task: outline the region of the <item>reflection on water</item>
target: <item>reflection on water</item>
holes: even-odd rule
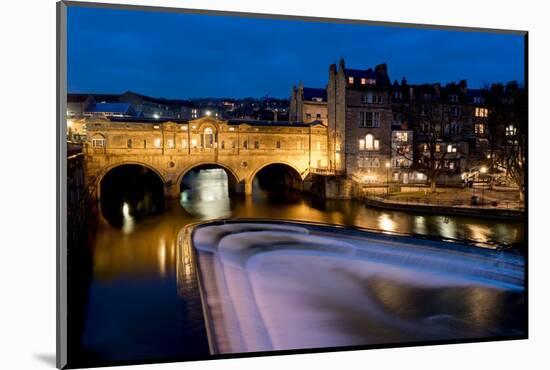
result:
[[[194,274],[189,274],[186,287],[177,287],[176,247],[178,243],[178,234],[184,225],[201,220],[223,217],[254,217],[322,222],[391,231],[477,240],[481,242],[492,241],[520,244],[524,239],[522,223],[466,217],[449,217],[372,209],[356,201],[329,201],[313,198],[285,190],[277,193],[263,191],[256,182],[253,196],[247,197],[229,194],[226,173],[218,169],[208,169],[190,173],[185,179],[180,199],[173,202],[166,202],[165,206],[150,203],[153,198],[147,193],[148,200],[130,198],[115,204],[116,208],[102,202],[95,233],[90,240],[93,257],[93,275],[89,290],[85,327],[81,344],[87,353],[102,361],[161,359],[165,360],[188,358],[208,354],[199,294]],[[153,215],[148,205],[158,210]],[[179,273],[189,268],[181,265]],[[186,293],[177,295],[178,290]]]
[[[231,215],[229,191],[228,188],[228,179],[226,173],[220,169],[204,169],[197,171],[193,171],[184,178],[182,186],[186,189],[181,192],[180,199],[180,203],[183,208],[191,214],[200,219],[205,220],[223,217],[228,217]]]

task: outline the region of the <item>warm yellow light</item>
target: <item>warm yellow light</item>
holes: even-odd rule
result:
[[[207,111],[205,112],[206,116],[211,116],[212,112],[211,114],[211,111]]]
[[[487,169],[484,165],[483,167],[481,167],[480,171],[483,175],[484,174],[487,172]]]
[[[387,169],[388,168],[390,167],[390,163],[388,162],[387,161],[385,165]]]

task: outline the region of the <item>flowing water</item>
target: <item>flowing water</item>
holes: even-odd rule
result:
[[[520,246],[524,243],[524,224],[520,222],[502,221],[470,217],[451,217],[367,208],[358,201],[331,201],[321,200],[290,191],[272,192],[264,191],[255,183],[253,195],[246,197],[229,194],[226,173],[219,169],[204,169],[191,173],[185,178],[180,199],[168,202],[161,208],[156,197],[146,192],[138,196],[102,201],[96,216],[96,226],[88,238],[88,254],[78,266],[71,269],[69,279],[77,282],[70,293],[69,311],[78,323],[71,325],[70,346],[74,364],[96,365],[160,360],[164,361],[203,358],[208,355],[208,347],[197,283],[193,274],[189,275],[184,288],[178,287],[177,254],[178,234],[186,224],[202,220],[233,217],[312,221],[396,232],[409,233],[475,241],[503,243]]]

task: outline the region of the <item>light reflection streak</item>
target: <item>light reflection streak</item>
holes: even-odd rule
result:
[[[134,230],[135,222],[133,217],[132,216],[131,217],[129,204],[126,202],[124,202],[122,208],[123,221],[122,232],[125,234],[129,234]]]

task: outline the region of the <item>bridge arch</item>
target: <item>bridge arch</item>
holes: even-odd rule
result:
[[[291,163],[283,161],[276,161],[263,164],[254,170],[250,175],[247,182],[251,187],[255,179],[257,179],[261,186],[262,175],[266,175],[267,179],[278,186],[283,186],[293,188],[302,191],[303,189],[303,182],[307,174],[308,170],[301,171],[298,167]]]
[[[128,162],[122,162],[106,167],[96,179],[99,204],[102,216],[112,225],[122,226],[123,230],[130,231],[133,227],[133,220],[162,212],[165,207],[165,198],[167,194],[167,185],[163,176],[157,169],[144,163]]]
[[[241,188],[241,179],[235,170],[230,166],[216,162],[205,161],[203,162],[194,163],[181,171],[177,178],[176,183],[177,190],[181,192],[182,183],[186,175],[192,171],[198,169],[219,168],[224,170],[227,175],[229,188],[235,192],[242,192]]]

